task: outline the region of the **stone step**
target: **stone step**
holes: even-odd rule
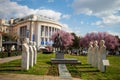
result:
[[[56,64],[81,64],[81,62],[74,58],[65,58],[63,59],[51,58],[51,63]]]
[[[98,72],[100,71],[95,69],[91,70],[86,69],[82,70],[78,70],[78,71],[83,72]]]

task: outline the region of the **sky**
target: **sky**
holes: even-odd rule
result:
[[[8,19],[13,18],[18,18],[26,16],[32,14],[42,15],[47,16],[53,18],[57,21],[59,21],[62,25],[63,26],[62,29],[69,32],[73,32],[77,34],[79,36],[83,36],[88,33],[93,32],[107,32],[114,35],[118,35],[120,38],[120,0],[0,0],[0,18]]]

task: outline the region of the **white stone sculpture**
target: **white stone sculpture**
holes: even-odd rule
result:
[[[94,44],[92,56],[92,66],[94,67],[98,67],[98,48],[99,50],[98,42],[96,41],[94,41]]]
[[[91,42],[89,43],[88,54],[88,64],[92,64],[92,58],[93,46],[93,42]]]
[[[29,58],[29,63],[30,67],[33,67],[33,63],[34,55],[33,46],[32,48],[33,42],[31,40],[29,43],[29,53],[30,51]]]
[[[22,70],[29,70],[29,48],[28,44],[29,40],[28,38],[24,38],[24,40],[22,46],[22,65],[21,63]]]
[[[33,48],[34,54],[33,63],[36,64],[37,60],[37,51],[36,46],[36,42],[33,42]]]
[[[105,72],[105,66],[103,64],[103,60],[106,60],[106,55],[107,51],[106,50],[105,42],[106,41],[102,40],[100,42],[100,47],[98,57],[99,55],[98,60],[98,68],[101,72]]]
[[[16,50],[15,47],[15,45],[12,45],[11,50],[12,51]]]

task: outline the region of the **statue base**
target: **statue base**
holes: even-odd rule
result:
[[[59,51],[57,52],[56,53],[56,57],[54,58],[59,59],[64,59],[64,53],[63,53]]]
[[[72,58],[67,58],[61,59],[51,58],[51,63],[54,64],[81,64],[81,61],[76,60],[78,59]]]

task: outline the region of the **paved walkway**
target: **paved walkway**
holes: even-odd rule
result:
[[[38,75],[24,74],[11,74],[3,73],[5,74],[0,74],[0,80],[82,80],[77,78],[69,79],[60,79],[59,77],[53,76],[48,76],[44,75],[46,76]]]
[[[37,75],[25,74],[19,74],[5,73],[0,73],[0,80],[82,80],[78,78],[66,79],[62,79],[59,77],[55,76],[51,76],[43,75],[45,76],[41,75]],[[0,64],[12,61],[17,59],[21,59],[21,56],[13,56],[15,57],[4,58],[0,58]]]
[[[13,57],[1,58],[0,59],[0,64],[12,61],[17,59],[21,59],[21,56],[13,56]]]

